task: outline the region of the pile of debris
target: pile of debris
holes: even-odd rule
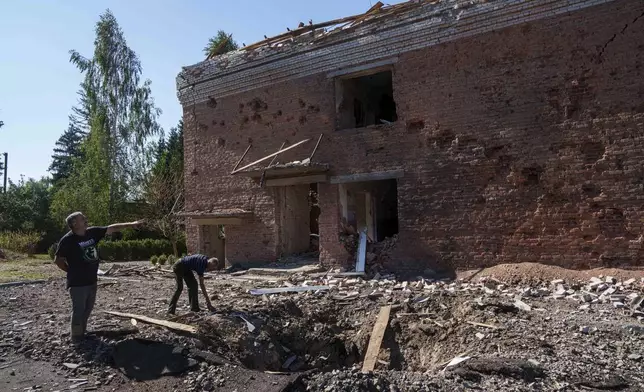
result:
[[[121,277],[140,277],[154,280],[157,279],[161,279],[160,275],[170,276],[174,273],[168,269],[164,269],[158,266],[141,266],[125,267],[121,265],[114,264],[104,271],[99,269],[97,274],[100,280],[117,280]]]

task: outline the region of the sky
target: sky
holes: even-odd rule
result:
[[[182,113],[177,97],[175,79],[182,66],[191,65],[204,60],[203,49],[209,38],[220,29],[232,34],[237,43],[249,44],[296,27],[300,21],[307,23],[311,18],[314,23],[364,12],[378,0],[330,0],[322,1],[300,0],[74,0],[0,0],[0,119],[5,125],[0,130],[0,151],[9,153],[8,177],[16,183],[22,174],[27,178],[39,178],[47,175],[55,142],[67,127],[71,107],[77,103],[77,92],[83,75],[69,62],[69,51],[75,49],[88,58],[93,54],[94,28],[100,14],[109,8],[118,20],[129,46],[138,54],[143,68],[143,78],[152,80],[152,93],[156,104],[163,112],[158,122],[167,131],[178,123]]]

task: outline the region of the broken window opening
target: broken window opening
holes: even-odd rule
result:
[[[350,78],[342,78],[336,79],[337,129],[349,129],[366,127],[371,125],[388,124],[397,120],[396,104],[393,98],[393,86],[391,69],[366,75]]]
[[[385,180],[356,183],[340,184],[340,202],[342,210],[342,221],[347,227],[349,232],[359,232],[366,228],[368,238],[373,242],[380,242],[397,234],[399,230],[397,202],[397,179]]]

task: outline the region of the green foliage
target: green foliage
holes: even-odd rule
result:
[[[132,261],[149,260],[154,255],[163,254],[164,262],[167,260],[167,254],[172,253],[173,249],[172,245],[169,240],[149,239],[142,240],[120,241],[104,241],[100,242],[98,247],[101,258],[105,260],[114,261]],[[180,249],[185,250],[185,242],[179,245]]]
[[[84,159],[74,159],[71,173],[56,193],[52,206],[52,215],[59,220],[73,211],[81,210],[90,217],[93,224],[105,225],[123,218],[126,201],[135,199],[142,191],[143,181],[151,163],[150,138],[161,132],[156,120],[161,111],[155,107],[151,94],[150,82],[141,80],[142,67],[136,53],[129,48],[122,32],[113,14],[108,9],[100,18],[96,26],[95,47],[93,57],[87,58],[72,50],[70,60],[85,76],[79,95],[79,103],[70,121],[79,128],[87,127],[87,134],[79,150]]]
[[[73,166],[75,162],[83,158],[82,143],[87,134],[71,122],[68,128],[55,143],[54,152],[52,156],[52,162],[48,170],[52,173],[53,182],[54,186],[63,180],[71,176],[73,172]]]
[[[25,253],[31,255],[35,253],[36,247],[41,238],[40,234],[32,232],[8,232],[0,232],[0,249],[4,249],[19,253]]]
[[[219,30],[215,36],[210,38],[207,44],[204,48],[203,51],[206,56],[209,57],[229,52],[238,49],[239,47],[238,43],[233,40],[232,34],[227,34],[224,30]]]
[[[158,263],[158,256],[154,255],[150,257],[150,261],[153,265],[157,265]]]
[[[167,140],[161,139],[158,144],[156,152],[156,160],[145,185],[145,198],[148,208],[148,212],[146,216],[155,228],[174,244],[178,244],[182,239],[183,235],[182,222],[175,214],[183,209],[184,200],[183,195],[183,122],[180,121],[177,128],[172,129]],[[172,253],[176,256],[180,254],[175,245]]]
[[[165,265],[168,259],[168,256],[164,254],[163,254],[159,257],[158,261],[159,265]]]
[[[48,249],[48,256],[52,259],[50,260],[54,260],[55,256],[55,252],[56,252],[58,245],[56,244],[52,244]]]
[[[167,264],[169,265],[173,265],[176,261],[176,257],[172,254],[167,257]]]
[[[55,222],[50,218],[49,212],[52,196],[51,180],[45,178],[38,180],[30,179],[26,181],[22,178],[18,183],[9,182],[7,192],[0,194],[0,231],[21,232],[32,232],[41,234],[42,238],[36,248],[36,252],[42,252],[62,234]]]

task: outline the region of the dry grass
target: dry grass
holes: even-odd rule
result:
[[[11,260],[0,260],[0,283],[28,280],[32,280],[47,279],[53,277],[64,277],[63,272],[58,269],[48,257],[45,260],[41,255],[37,255],[31,258],[22,258]]]

